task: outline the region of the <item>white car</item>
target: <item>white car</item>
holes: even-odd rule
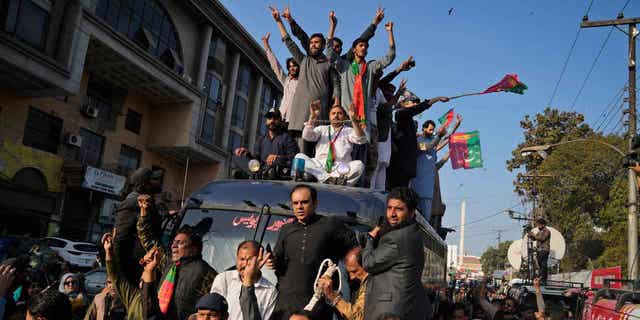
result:
[[[41,240],[59,254],[61,258],[73,265],[80,267],[91,267],[94,261],[96,260],[98,252],[98,248],[95,244],[84,242],[78,242],[56,237],[48,237]]]

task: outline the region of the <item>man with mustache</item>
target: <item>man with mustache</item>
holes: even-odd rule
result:
[[[315,279],[322,261],[328,258],[337,264],[347,251],[357,245],[354,232],[334,217],[327,217],[316,214],[316,210],[318,206],[317,191],[309,185],[300,184],[294,187],[290,195],[292,209],[296,220],[282,228],[279,233],[272,257],[268,259],[266,263],[267,267],[274,269],[278,280],[278,300],[271,320],[288,319],[293,314],[303,309],[313,295],[315,286]],[[321,299],[311,311],[313,315],[312,319],[329,320],[332,316],[332,309]]]
[[[215,278],[210,292],[220,294],[230,302],[228,310],[229,315],[228,320],[269,320],[274,309],[277,296],[277,289],[270,281],[263,277],[260,269],[271,255],[268,252],[263,258],[263,250],[258,242],[251,240],[247,240],[242,242],[238,245],[236,259],[236,269],[222,272]]]
[[[368,143],[368,138],[363,129],[364,124],[357,121],[354,108],[350,109],[350,118],[354,119],[352,128],[345,125],[346,111],[339,105],[334,105],[330,110],[330,125],[316,126],[316,121],[319,116],[320,102],[314,102],[311,106],[310,117],[303,131],[303,138],[307,141],[316,142],[315,157],[311,158],[304,154],[297,154],[295,158],[305,160],[304,170],[307,174],[314,175],[321,183],[355,185],[364,171],[364,166],[361,160],[352,160],[351,154],[354,145],[360,145]],[[347,165],[349,170],[346,174],[337,172],[340,164]]]
[[[350,250],[346,255],[344,259],[345,269],[347,273],[351,295],[350,301],[344,299],[339,292],[334,291],[332,278],[326,277],[322,277],[319,284],[322,289],[326,299],[339,313],[345,320],[364,320],[364,315],[366,288],[369,275],[362,266],[362,256],[361,254],[362,248],[358,246]]]
[[[421,279],[424,266],[423,237],[416,221],[416,210],[418,203],[418,196],[411,188],[401,187],[392,190],[387,197],[386,219],[381,226],[378,226],[369,232],[369,237],[366,245],[362,252],[362,259],[364,270],[368,272],[370,278],[367,284],[365,307],[365,320],[378,319],[382,314],[393,313],[405,320],[413,320],[424,319],[428,300]]]

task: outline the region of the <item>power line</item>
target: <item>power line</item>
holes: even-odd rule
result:
[[[621,98],[626,87],[626,83],[625,81],[625,85],[623,85],[621,89],[618,90],[616,94],[606,106],[600,115],[597,121],[593,123],[595,128],[596,127],[595,131],[598,132],[600,129],[607,121],[609,119],[614,115],[611,111],[617,105],[616,101]]]
[[[574,50],[582,28],[579,27],[577,31],[574,39],[572,43],[568,54],[565,60],[558,79],[556,83],[553,91],[548,103],[548,106],[552,106],[553,101],[555,97],[561,81],[565,73],[570,59]],[[585,12],[584,16],[588,16],[588,14],[593,4],[594,0],[591,0]]]
[[[627,0],[622,9],[621,10],[622,13],[626,8],[628,4],[629,4],[631,0]]]
[[[484,221],[499,215],[507,211],[516,207],[520,206],[520,204],[516,204],[508,208],[501,210],[497,212],[484,217],[476,220],[465,223],[464,226],[468,226],[468,225],[477,223],[483,221]],[[448,228],[458,228],[464,225],[455,225]]]
[[[600,49],[589,70],[580,88],[571,105],[570,110],[573,110],[579,98],[589,79],[599,59],[607,44],[614,29],[613,25],[609,31],[609,32],[606,37],[602,44]]]

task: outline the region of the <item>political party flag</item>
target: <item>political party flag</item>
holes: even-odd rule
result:
[[[504,91],[520,94],[524,94],[524,90],[529,89],[526,85],[518,80],[517,74],[506,74],[501,81],[491,86],[481,93],[483,94]]]
[[[524,94],[524,90],[527,90],[528,88],[525,84],[519,81],[517,74],[506,74],[501,80],[501,81],[493,85],[481,92],[467,93],[451,97],[448,99],[456,99],[462,97],[477,95],[481,95],[489,93],[500,92],[502,91],[515,93],[518,94]]]
[[[479,135],[478,130],[465,133],[456,133],[451,135],[449,144],[451,157],[452,168],[457,169],[461,168],[468,169],[483,167]]]
[[[438,119],[439,123],[443,126],[447,126],[452,122],[454,115],[454,109],[452,108],[449,110],[442,116]]]

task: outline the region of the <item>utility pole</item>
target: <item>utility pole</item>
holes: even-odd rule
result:
[[[497,241],[496,250],[499,250],[501,241],[501,234],[505,231],[507,231],[507,229],[493,229],[492,231],[497,233],[497,238],[496,236]],[[499,258],[498,261],[496,263],[496,270],[501,270],[500,264],[502,263]]]
[[[638,34],[636,24],[640,22],[640,17],[625,19],[621,12],[615,20],[589,21],[586,15],[581,24],[581,28],[601,27],[608,26],[614,27],[628,35],[628,44],[629,48],[628,63],[629,82],[628,86],[629,90],[629,107],[628,112],[629,120],[628,131],[629,151],[632,151],[632,140],[636,134],[636,49],[635,51],[636,44],[635,39]],[[636,280],[638,276],[638,265],[640,261],[635,261],[636,255],[638,251],[638,239],[637,196],[636,175],[633,170],[628,169],[628,199],[629,197],[628,209],[628,278],[632,280]],[[628,32],[618,26],[628,26]]]
[[[464,241],[466,210],[466,202],[464,199],[461,204],[461,217],[460,238],[460,246],[459,261],[458,266],[462,266],[464,259]]]

